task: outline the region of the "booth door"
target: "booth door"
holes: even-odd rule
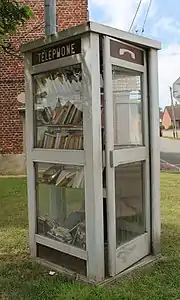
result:
[[[108,60],[104,60],[110,66],[104,65],[105,75],[105,94],[106,112],[105,116],[106,128],[106,165],[107,191],[108,231],[109,274],[112,276],[128,268],[146,256],[150,253],[150,207],[149,203],[150,199],[149,190],[149,160],[148,127],[148,110],[146,90],[146,70],[145,66],[138,68],[133,64],[127,64],[131,68],[126,68],[126,63],[116,59],[112,59],[110,64]]]

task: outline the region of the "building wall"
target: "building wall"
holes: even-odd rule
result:
[[[176,128],[179,129],[180,129],[180,121],[178,119],[176,122]]]
[[[17,96],[24,91],[24,79],[23,60],[19,58],[19,52],[17,55],[18,57],[4,53],[1,53],[0,60],[0,136],[0,173],[4,172],[3,162],[6,161],[6,156],[10,157],[14,155],[15,160],[21,156],[23,157],[22,164],[19,168],[20,171],[16,170],[16,162],[13,167],[12,158],[10,163],[11,169],[8,173],[11,172],[21,173],[24,166],[23,143],[23,134],[22,117],[19,111],[20,104],[17,100]],[[44,0],[40,0],[36,1],[32,0],[20,0],[30,6],[33,12],[34,16],[25,26],[19,30],[17,35],[11,38],[12,46],[18,51],[20,44],[42,37],[44,34]],[[58,30],[64,29],[70,27],[86,22],[88,18],[88,0],[57,0],[57,14]]]
[[[162,124],[165,129],[167,129],[171,126],[172,122],[169,114],[167,109],[166,108],[163,115]]]

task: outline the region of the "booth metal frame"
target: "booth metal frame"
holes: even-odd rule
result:
[[[116,250],[115,221],[115,201],[111,200],[115,198],[114,183],[114,169],[117,165],[145,160],[145,190],[147,202],[146,207],[146,225],[147,233],[144,238],[150,245],[149,255],[157,256],[160,252],[160,161],[159,138],[159,113],[158,90],[158,62],[157,51],[160,47],[160,43],[146,38],[92,22],[59,32],[56,36],[48,37],[23,45],[21,49],[25,58],[25,77],[26,111],[27,167],[29,226],[29,241],[31,257],[37,258],[37,243],[41,244],[86,261],[87,271],[87,277],[89,281],[102,282],[105,278],[103,197],[107,197],[108,237],[108,268],[109,276],[114,276],[141,259],[138,254],[144,247],[144,257],[147,252],[146,247],[147,243],[131,241],[124,249],[124,253]],[[59,67],[69,66],[81,63],[83,80],[85,83],[83,93],[84,103],[83,118],[84,150],[51,150],[36,148],[34,146],[33,75],[53,70]],[[36,227],[36,203],[35,172],[34,163],[40,162],[83,166],[85,173],[85,203],[86,225],[86,250],[62,243],[37,234]],[[144,146],[118,150],[114,150],[113,133],[112,79],[111,65],[115,65],[130,70],[135,70],[143,74],[143,96],[144,114],[143,118]],[[32,61],[32,55],[35,51],[66,41],[72,41],[81,38],[81,53],[34,65]],[[111,41],[126,43],[144,52],[144,60],[143,65],[136,64],[110,56],[110,45]],[[102,41],[104,80],[105,109],[106,147],[104,155],[102,149],[100,95],[100,40]],[[102,166],[104,162],[106,166],[107,189],[103,190],[102,175]],[[123,259],[119,260],[123,253]]]

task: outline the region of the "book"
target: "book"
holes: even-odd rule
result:
[[[53,166],[45,170],[42,175],[42,179],[41,181],[48,184],[55,184],[55,186],[65,187],[72,188],[83,188],[84,186],[83,181],[84,183],[84,171],[81,167],[81,169],[75,166],[72,167],[68,166],[69,167],[63,166],[53,165]]]
[[[64,106],[60,106],[56,108],[53,115],[52,122],[54,124],[62,124],[60,125],[69,124],[78,125],[81,121],[82,123],[83,112],[76,107],[73,103],[69,102],[67,102]]]
[[[72,122],[75,116],[77,109],[75,106],[76,105],[74,105],[71,111],[71,112],[68,122],[69,120],[69,124],[72,124]]]
[[[70,187],[72,186],[68,184],[70,183],[71,181],[73,185],[73,177],[74,177],[76,173],[75,172],[70,170],[65,170],[66,169],[62,170],[62,171],[57,178],[56,182],[56,186],[66,186],[68,185]]]
[[[56,182],[56,180],[58,176],[61,172],[62,168],[56,165],[54,165],[52,166],[46,170],[44,172],[42,177],[43,181],[44,182],[51,183]]]
[[[65,121],[69,113],[70,107],[71,107],[71,103],[67,102],[65,106],[64,104],[63,110],[62,119],[61,120],[61,124],[64,125],[65,123]]]
[[[52,124],[58,124],[60,121],[63,111],[63,107],[61,105],[57,107],[56,107],[54,111],[52,120]]]
[[[72,124],[79,124],[81,121],[83,117],[83,112],[79,110],[77,110],[75,115],[72,121]]]
[[[43,148],[50,149],[54,148],[56,137],[56,135],[54,134],[48,133],[50,132],[46,132],[45,131],[44,136]]]
[[[41,132],[40,137],[38,141],[37,146],[39,148],[43,148],[44,142],[44,133],[42,133]]]
[[[61,134],[59,131],[56,135],[56,138],[54,147],[55,149],[59,149],[60,144],[61,140]]]
[[[76,184],[76,188],[80,188],[81,184],[84,179],[84,172],[83,168],[80,172],[79,170],[78,176],[77,176],[75,184]]]
[[[84,140],[82,131],[80,130],[68,130],[70,131],[65,131],[53,133],[46,131],[42,134],[41,134],[39,139],[38,142],[38,147],[46,149],[58,149],[77,150],[83,150],[83,140]]]
[[[63,121],[63,124],[68,124],[68,121],[70,117],[70,112],[71,114],[72,109],[74,106],[74,105],[70,103],[68,106],[66,114]]]

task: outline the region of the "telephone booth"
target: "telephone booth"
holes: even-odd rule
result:
[[[63,271],[78,274],[89,281],[100,282],[118,275],[142,262],[148,261],[160,254],[160,187],[159,183],[160,171],[159,129],[158,78],[157,51],[161,48],[159,42],[95,23],[89,23],[60,32],[56,35],[23,45],[21,50],[25,58],[27,166],[29,225],[29,241],[31,256],[41,262]]]

